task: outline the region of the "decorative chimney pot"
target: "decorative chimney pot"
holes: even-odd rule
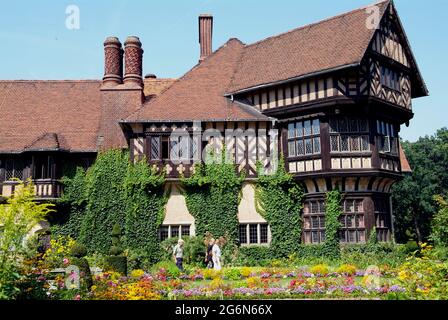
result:
[[[105,68],[103,80],[103,84],[116,85],[122,83],[123,59],[123,52],[121,43],[117,37],[109,37],[104,41],[105,63]]]
[[[142,45],[138,37],[131,36],[126,39],[124,46],[125,56],[125,68],[124,83],[135,83],[141,86],[143,82],[142,73],[142,66],[143,52]]]

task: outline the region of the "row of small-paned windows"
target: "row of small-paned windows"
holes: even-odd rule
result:
[[[369,131],[367,119],[345,117],[331,118],[329,122],[330,128],[330,135],[331,152],[342,152],[346,153],[349,152],[353,153],[358,152],[366,152],[370,151]]]
[[[0,181],[9,181],[15,179],[23,180],[24,163],[22,160],[18,159],[6,159],[4,160],[0,160]]]
[[[368,135],[359,136],[355,136],[332,134],[330,138],[331,142],[331,152],[366,152],[370,151],[370,144]]]
[[[295,157],[307,155],[319,154],[321,153],[320,132],[320,123],[319,119],[313,119],[315,120],[310,120],[291,123],[288,126],[288,157]]]
[[[268,238],[268,224],[239,224],[239,238],[240,244],[268,244],[269,239]]]
[[[190,225],[162,225],[159,230],[159,240],[161,241],[165,240],[169,238],[179,238],[186,237],[190,236]]]
[[[334,118],[331,118],[329,122],[330,128],[330,133],[369,133],[368,123],[367,119],[363,118],[363,119],[358,118],[344,117],[338,117]]]
[[[387,67],[383,66],[381,66],[381,77],[380,75],[381,80],[381,84],[386,87],[394,90],[399,91],[401,90],[400,85],[400,75],[397,71]]]
[[[390,153],[396,155],[398,154],[398,133],[395,125],[383,121],[377,120],[377,126],[378,144],[378,148],[379,152],[384,153]]]
[[[387,200],[383,199],[374,199],[375,220],[375,224],[377,232],[377,237],[379,242],[385,242],[389,241],[389,237],[390,233],[389,232],[390,220],[389,205]]]
[[[343,204],[343,210],[344,214],[340,217],[340,221],[341,227],[339,233],[341,242],[350,243],[359,243],[365,242],[366,238],[365,223],[363,201],[362,199],[346,199]]]
[[[21,159],[5,159],[0,161],[0,181],[10,181],[15,179],[24,180],[25,161]],[[50,157],[34,157],[34,163],[33,172],[31,172],[33,179],[48,179],[52,178],[52,171],[53,159]]]
[[[188,135],[174,135],[170,136],[150,136],[150,149],[149,154],[151,160],[185,160],[198,159],[199,155],[201,142],[200,137],[193,137],[193,138]]]
[[[315,201],[308,201],[304,203],[303,214],[303,231],[304,239],[305,243],[310,243],[314,244],[321,243],[325,241],[325,202],[320,200]]]

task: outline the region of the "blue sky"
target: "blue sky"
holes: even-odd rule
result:
[[[214,17],[214,48],[216,49],[232,36],[248,43],[372,3],[373,0],[193,0],[57,0],[43,0],[37,1],[17,0],[2,3],[0,11],[0,79],[100,79],[103,74],[103,42],[106,36],[115,35],[123,41],[129,35],[139,36],[144,46],[144,73],[154,73],[159,77],[179,77],[197,63],[199,53],[197,17],[200,13],[212,13]],[[448,0],[394,0],[431,96],[414,100],[415,117],[409,128],[403,128],[401,134],[405,139],[413,141],[420,136],[432,134],[438,129],[448,125],[448,110],[444,96],[447,90],[448,65],[446,59],[448,48],[447,34]],[[65,25],[67,5],[78,5],[80,12],[80,30],[68,30]]]

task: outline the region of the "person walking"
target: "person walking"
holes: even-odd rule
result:
[[[215,241],[213,238],[211,238],[206,247],[206,253],[205,260],[206,266],[208,269],[212,269],[213,267],[213,256],[212,251]]]
[[[174,247],[173,252],[173,257],[176,262],[176,265],[181,272],[183,272],[184,271],[183,266],[183,252],[184,240],[180,239],[179,238],[177,245]]]
[[[221,260],[220,262],[221,256],[221,250],[219,246],[220,245],[220,241],[218,238],[214,243],[214,244],[212,248],[212,256],[213,266],[214,270],[221,270]]]

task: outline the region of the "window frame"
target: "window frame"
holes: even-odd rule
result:
[[[292,159],[301,158],[311,157],[321,155],[322,151],[321,132],[321,127],[320,129],[321,122],[319,118],[313,118],[304,120],[296,121],[288,123],[287,132],[287,155],[288,159]],[[308,143],[310,143],[311,149],[311,153],[307,152],[308,148]],[[300,143],[302,152],[299,155],[299,145]],[[291,136],[291,131],[293,131],[293,136]],[[290,152],[294,149],[293,153]],[[309,132],[305,131],[309,129]],[[293,144],[294,148],[291,147]]]
[[[353,117],[341,116],[343,117],[333,117],[329,119],[330,149],[330,154],[370,154],[372,151],[370,144],[370,135],[369,122],[367,118]],[[342,150],[343,141],[346,141],[347,150]],[[356,129],[351,129],[355,120],[356,125]],[[345,122],[343,129],[342,127],[342,120]],[[337,144],[337,150],[333,147]],[[356,144],[358,147],[354,148]]]
[[[270,243],[270,227],[268,223],[240,223],[239,226],[238,239],[241,246],[268,246]],[[253,232],[254,226],[256,233],[256,241],[252,241]],[[265,240],[262,236],[262,228],[266,230],[266,237]],[[245,236],[244,240],[240,237]]]

